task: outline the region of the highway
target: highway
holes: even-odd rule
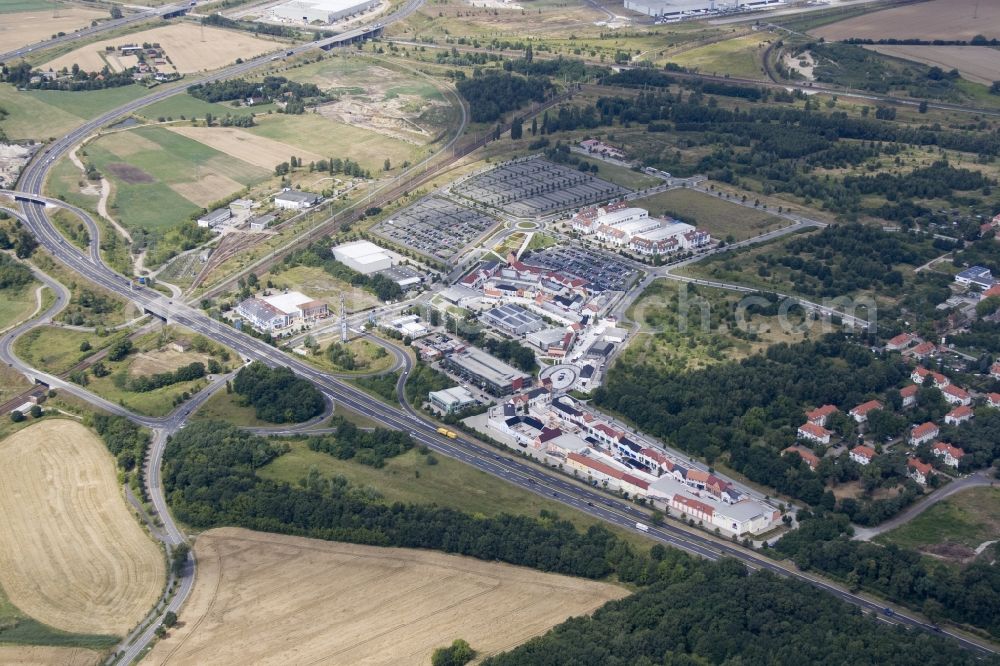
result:
[[[47,172],[54,161],[87,135],[125,113],[182,91],[194,81],[139,99],[87,123],[56,141],[23,171],[20,187],[25,226],[46,250],[70,270],[170,322],[180,324],[236,351],[244,360],[258,360],[272,366],[284,365],[314,384],[335,402],[387,426],[410,433],[419,443],[535,493],[547,496],[623,529],[635,529],[636,522],[648,522],[648,514],[636,505],[617,499],[515,457],[511,457],[468,437],[446,438],[437,433],[436,425],[409,407],[393,407],[340,380],[208,316],[201,311],[150,290],[132,290],[129,279],[106,267],[99,256],[97,237],[92,234],[90,251],[82,252],[65,241],[46,216],[44,203],[37,203]],[[754,569],[764,569],[811,584],[870,612],[878,613],[882,606],[825,581],[783,567],[743,548],[669,524],[649,527],[649,537],[706,558],[734,557]],[[147,484],[150,497],[163,524],[168,543],[180,543],[184,538],[171,519],[160,482],[160,466],[167,435],[183,425],[188,413],[197,405],[189,402],[165,420],[146,420],[156,431],[148,462]],[[152,638],[155,621],[126,648],[121,660],[122,664],[139,655]],[[213,80],[238,75],[267,61],[267,56],[228,68],[198,81]],[[173,610],[184,604],[193,583],[193,561],[170,603]],[[936,629],[903,611],[882,620],[931,631]],[[970,650],[986,653],[991,650],[959,635],[949,634]],[[415,10],[421,0],[412,0],[386,22]],[[327,39],[293,48],[295,54],[330,43]],[[86,211],[73,210],[92,229],[97,227]],[[405,357],[407,366],[396,389],[400,393],[409,369],[409,357]],[[347,33],[331,39],[350,40],[357,36]],[[209,390],[192,400],[207,399]]]
[[[50,39],[37,42],[0,54],[0,62],[8,62],[14,59],[26,57],[34,52],[48,49],[54,46],[93,36],[103,32],[135,23],[179,12],[185,11],[196,3],[188,2],[160,7],[147,9],[143,11],[125,14],[122,18],[110,20]]]

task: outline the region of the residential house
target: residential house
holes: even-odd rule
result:
[[[810,440],[826,445],[830,443],[832,432],[821,426],[807,422],[799,427],[797,432],[798,438]]]
[[[941,388],[942,395],[949,404],[967,405],[971,404],[971,395],[962,388],[950,384]]]
[[[889,340],[886,344],[886,350],[893,351],[899,351],[906,348],[919,339],[914,333],[902,333]]]
[[[932,473],[933,469],[931,465],[921,462],[919,459],[910,457],[907,461],[907,472],[909,477],[921,485],[926,485],[927,481]]]
[[[932,355],[936,351],[936,346],[931,342],[924,342],[907,351],[908,354],[918,359],[924,359]]]
[[[986,404],[991,407],[1000,408],[1000,393],[989,393],[986,397]]]
[[[849,456],[851,459],[861,465],[868,465],[874,458],[877,455],[874,449],[865,445],[858,445],[851,450]]]
[[[782,451],[782,454],[791,453],[797,454],[807,465],[811,470],[815,471],[819,464],[820,460],[818,456],[806,447],[799,445],[794,445],[788,447]]]
[[[955,276],[955,282],[961,285],[966,286],[974,285],[986,290],[992,286],[997,282],[993,279],[990,268],[976,265],[962,271]]]
[[[833,405],[827,404],[812,410],[806,413],[807,422],[819,426],[826,426],[830,417],[838,411],[837,407]]]
[[[909,443],[914,446],[930,441],[939,436],[940,432],[938,426],[930,422],[928,422],[917,426],[912,429],[909,439]]]
[[[861,404],[850,410],[849,414],[852,416],[857,423],[865,423],[868,419],[869,413],[883,408],[883,404],[875,399]]]
[[[905,408],[910,407],[915,405],[917,401],[917,394],[920,387],[915,384],[904,387],[900,391],[900,395],[902,399],[902,407]]]
[[[911,381],[919,385],[923,385],[926,378],[930,377],[935,387],[941,389],[950,384],[950,380],[940,373],[918,366],[911,374]]]
[[[944,463],[952,467],[957,468],[965,454],[964,450],[960,448],[944,442],[936,442],[932,447],[932,452],[934,455],[942,458]]]
[[[990,370],[990,374],[993,379],[1000,380],[1000,362],[997,362],[992,365]]]
[[[972,419],[974,415],[972,408],[968,405],[960,405],[945,415],[944,420],[946,424],[957,426]]]

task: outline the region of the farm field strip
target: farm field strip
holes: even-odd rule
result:
[[[969,40],[978,34],[983,34],[988,38],[1000,36],[996,28],[1000,23],[1000,3],[977,0],[931,0],[866,14],[823,26],[810,31],[813,35],[834,41],[852,38],[872,39],[876,40],[886,38],[934,40],[945,39]],[[994,28],[991,35],[989,29],[992,25]]]

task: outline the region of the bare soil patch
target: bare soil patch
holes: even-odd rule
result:
[[[88,649],[36,646],[0,646],[0,663],[9,666],[92,666],[100,662],[100,653]]]
[[[130,184],[149,183],[155,182],[155,179],[149,174],[137,167],[123,163],[110,163],[105,167],[120,179]]]
[[[858,16],[811,30],[811,34],[833,41],[854,38],[878,40],[892,38],[902,39],[949,40],[969,40],[980,33],[988,38],[1000,37],[1000,3],[980,0],[931,0]]]
[[[438,106],[444,109],[449,105],[443,102],[428,101],[417,95],[400,95],[391,99],[378,101],[373,101],[358,97],[348,97],[317,107],[317,111],[323,116],[342,123],[352,125],[377,132],[384,135],[416,145],[424,145],[435,137],[436,130],[431,124],[420,121],[428,106]]]
[[[18,432],[0,443],[0,569],[0,583],[14,606],[37,621],[71,632],[122,635],[142,618],[159,596],[165,577],[164,556],[126,507],[118,482],[113,460],[101,440],[79,423],[68,420],[46,420]]]
[[[208,363],[209,355],[193,352],[181,352],[171,349],[163,349],[154,351],[138,353],[129,366],[129,374],[133,376],[143,376],[174,371],[183,366],[196,362]]]
[[[290,156],[295,155],[302,158],[306,163],[326,159],[318,154],[309,152],[282,142],[258,136],[236,128],[181,127],[170,127],[170,130],[189,138],[200,142],[214,149],[251,164],[270,170],[281,163],[289,160]]]
[[[45,68],[59,69],[77,64],[88,71],[99,70],[105,62],[101,55],[105,53],[107,46],[117,47],[126,44],[159,43],[178,73],[191,73],[216,69],[231,64],[239,57],[249,59],[281,47],[280,43],[255,37],[250,34],[210,27],[204,27],[190,22],[174,22],[169,25],[87,45],[63,55],[45,64]]]
[[[53,10],[4,13],[0,19],[0,43],[6,51],[47,39],[59,32],[71,33],[80,28],[88,27],[92,20],[109,18],[108,12],[67,5],[60,5],[57,10]]]
[[[957,69],[967,80],[983,84],[989,85],[1000,76],[1000,50],[992,48],[972,46],[921,46],[879,45],[866,47],[882,54],[905,59],[932,66],[937,66],[945,70]]]
[[[198,206],[206,207],[215,202],[243,189],[243,185],[227,176],[212,172],[201,175],[200,179],[196,181],[170,184],[171,189]]]
[[[427,664],[433,649],[462,636],[483,656],[513,647],[573,615],[589,613],[606,602],[629,594],[625,588],[430,551],[371,547],[225,528],[207,531],[194,544],[199,567],[195,590],[181,614],[182,626],[156,645],[146,660],[153,664],[251,663],[256,664],[318,663],[341,664]]]

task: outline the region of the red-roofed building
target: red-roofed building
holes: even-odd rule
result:
[[[698,500],[684,496],[678,493],[674,495],[671,501],[671,507],[700,521],[711,523],[713,518],[714,510],[712,506]]]
[[[898,351],[907,347],[918,339],[916,335],[911,333],[905,333],[895,336],[886,343],[886,349],[890,351]]]
[[[911,355],[916,358],[923,359],[933,354],[937,347],[931,342],[924,342],[907,351],[907,354]]]
[[[867,421],[870,412],[882,409],[884,404],[876,400],[872,400],[861,404],[850,410],[849,414],[852,416],[857,423],[863,423]]]
[[[937,456],[943,458],[943,462],[948,465],[957,468],[965,454],[964,450],[960,448],[944,442],[937,442],[932,447],[932,452]]]
[[[874,458],[877,455],[875,450],[868,446],[862,445],[858,445],[850,451],[849,457],[860,465],[868,465]]]
[[[821,426],[811,423],[805,423],[798,428],[797,434],[799,439],[805,439],[828,445],[833,433],[825,428]]]
[[[918,385],[923,385],[926,377],[930,377],[935,387],[942,389],[950,384],[950,380],[940,373],[935,372],[922,367],[916,367],[911,375],[911,380]]]
[[[986,404],[991,407],[1000,408],[1000,393],[989,393],[986,397]]]
[[[967,405],[960,405],[947,414],[944,418],[946,424],[957,426],[972,419],[974,415],[972,408]]]
[[[972,400],[970,394],[962,388],[952,385],[948,385],[941,388],[942,394],[946,401],[951,404],[964,405],[970,405]]]
[[[902,399],[902,407],[906,408],[915,405],[917,401],[917,394],[920,388],[918,385],[914,384],[905,387],[900,390],[900,394]]]
[[[908,476],[921,485],[926,485],[928,479],[934,470],[931,465],[921,462],[919,459],[910,457],[907,462],[907,468]]]
[[[598,439],[609,445],[616,443],[624,437],[624,433],[614,428],[603,422],[599,422],[591,427],[591,433]]]
[[[1000,362],[996,362],[991,366],[990,375],[995,379],[1000,380]]]
[[[996,284],[983,292],[981,298],[984,299],[989,298],[996,297],[1000,298],[1000,284]]]
[[[808,422],[815,425],[822,426],[826,425],[830,417],[838,411],[837,407],[833,405],[827,404],[810,411],[805,414]]]
[[[909,443],[915,446],[935,439],[940,433],[938,426],[931,422],[927,422],[913,428],[909,438]]]
[[[782,451],[782,454],[791,453],[797,454],[807,465],[813,472],[818,466],[820,459],[811,450],[806,447],[799,445],[794,445],[788,447]]]
[[[697,469],[689,469],[686,476],[687,483],[691,486],[700,489],[704,489],[710,477],[710,473],[709,472]]]

